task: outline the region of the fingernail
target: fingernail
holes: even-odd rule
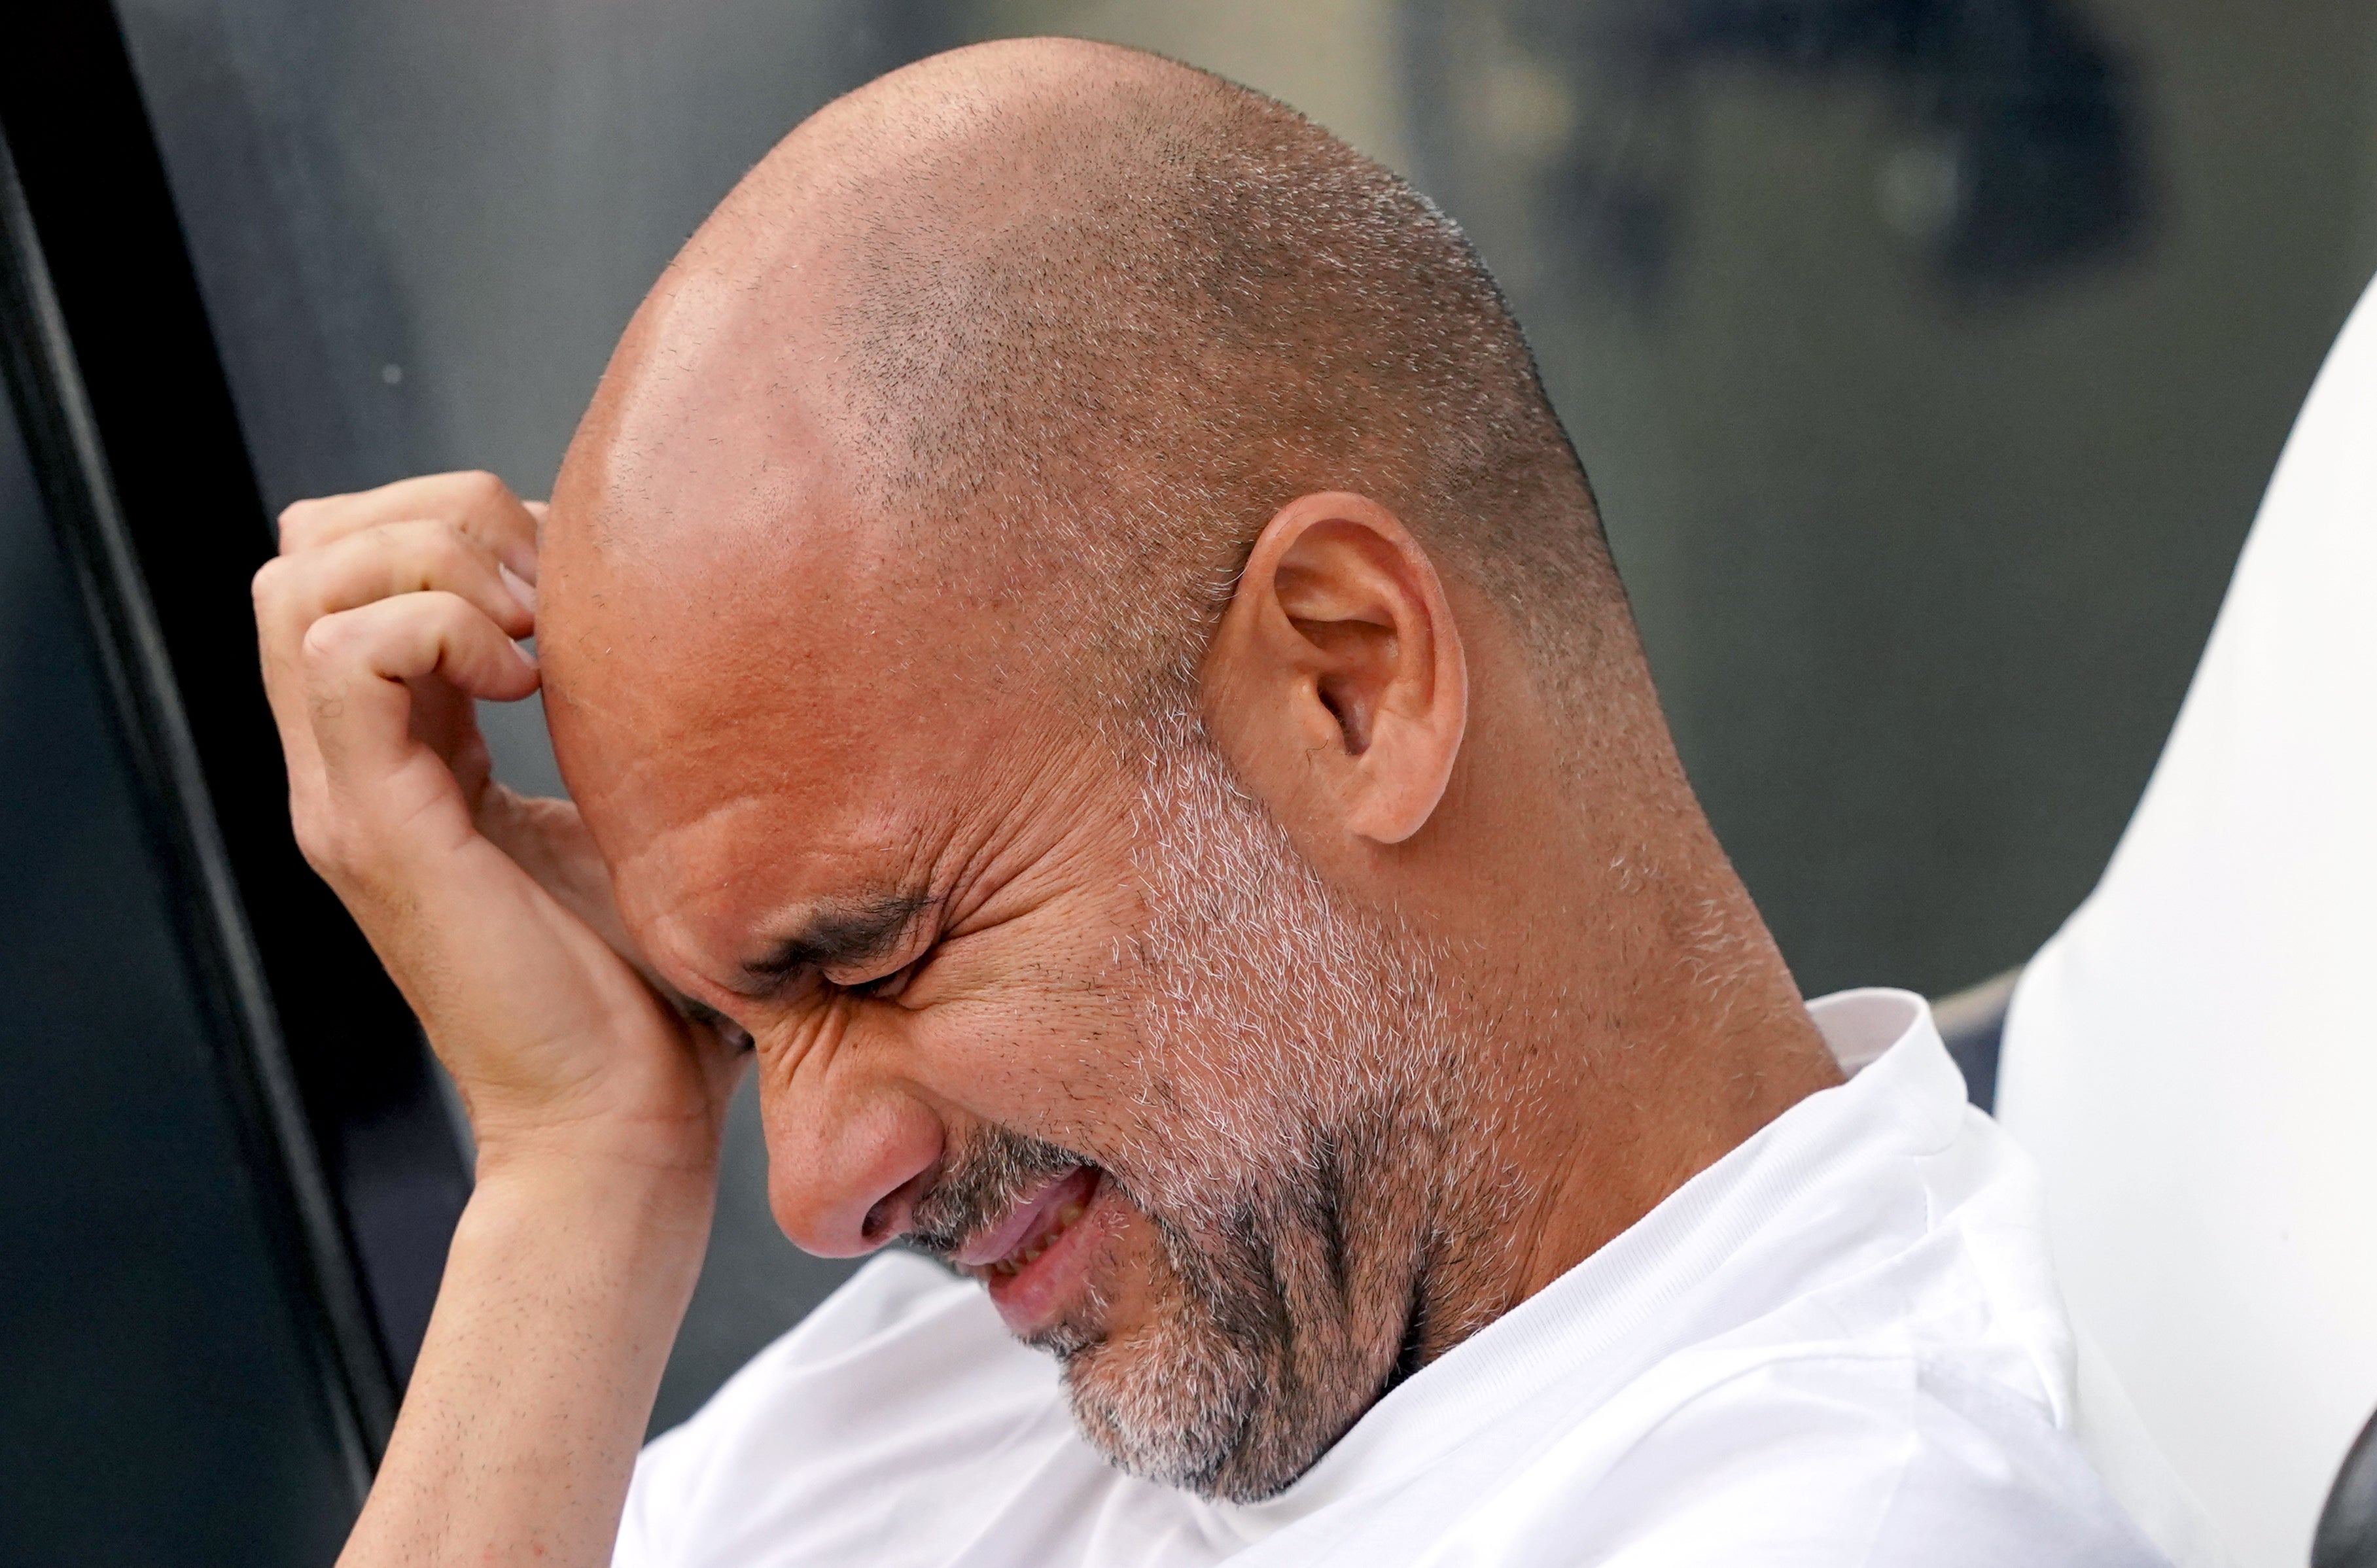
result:
[[[533,616],[538,611],[538,594],[532,579],[524,577],[514,570],[508,563],[499,563],[499,575],[508,588],[529,613]]]

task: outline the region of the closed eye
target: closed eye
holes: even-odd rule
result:
[[[845,987],[851,993],[867,1000],[893,1000],[904,992],[911,981],[931,955],[928,951],[890,974]]]
[[[681,1011],[695,1024],[711,1028],[729,1050],[738,1054],[752,1051],[755,1047],[752,1036],[739,1025],[715,1009],[699,1002],[687,999],[680,1003]]]

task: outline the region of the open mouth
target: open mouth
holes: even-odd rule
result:
[[[985,1283],[1010,1329],[1028,1336],[1061,1313],[1075,1292],[1071,1288],[1086,1268],[1085,1234],[1094,1229],[1098,1202],[1104,1189],[1104,1173],[1096,1167],[1081,1165],[1049,1182],[957,1253],[953,1260]]]

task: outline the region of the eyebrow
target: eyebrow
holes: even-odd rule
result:
[[[910,889],[869,895],[827,904],[774,944],[766,955],[741,966],[753,992],[760,994],[780,987],[788,980],[810,969],[861,968],[895,953],[918,917],[937,901],[924,889]]]

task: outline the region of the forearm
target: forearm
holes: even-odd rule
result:
[[[545,1162],[484,1171],[457,1230],[431,1324],[376,1483],[340,1562],[341,1568],[514,1562],[553,1568],[607,1563],[630,1472],[666,1357],[699,1267],[713,1195],[709,1180],[603,1162]]]

